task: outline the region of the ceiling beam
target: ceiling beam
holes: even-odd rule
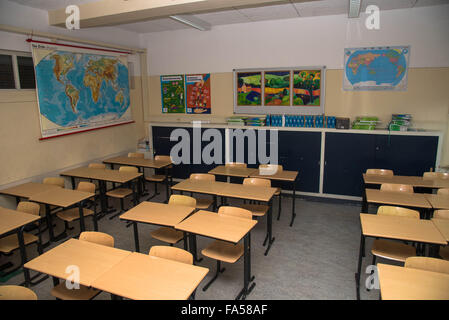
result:
[[[279,3],[287,3],[290,1],[282,0],[150,0],[100,0],[98,1],[79,5],[80,13],[80,27],[83,28],[119,25],[160,18],[176,15],[189,14],[229,9],[234,8],[269,5]],[[65,7],[61,9],[48,11],[49,25],[64,27],[68,16],[65,11]],[[308,2],[317,0],[295,0],[292,2]]]

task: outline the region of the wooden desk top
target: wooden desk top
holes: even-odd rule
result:
[[[366,184],[378,184],[387,183],[406,184],[411,185],[416,187],[437,188],[449,188],[449,180],[441,179],[428,179],[421,176],[398,176],[400,175],[386,176],[376,175],[363,173],[363,179]]]
[[[383,300],[449,300],[449,274],[439,273],[391,265],[388,265],[379,263],[377,266],[380,286],[381,295]]]
[[[2,194],[14,196],[24,198],[28,198],[35,194],[43,192],[60,188],[60,187],[54,185],[38,183],[30,182],[23,184],[19,185],[9,188],[1,190],[0,189],[0,194]]]
[[[115,157],[104,160],[103,159],[103,163],[111,164],[115,164],[126,165],[142,167],[159,169],[169,165],[173,163],[170,161],[159,160],[149,159],[135,158],[131,157],[127,157],[121,156],[123,157]]]
[[[295,181],[298,175],[298,171],[285,171],[285,170],[271,174],[268,172],[257,170],[255,173],[250,175],[250,177],[255,178],[261,178],[273,180],[284,181]]]
[[[234,243],[238,243],[258,222],[255,220],[244,219],[235,217],[224,216],[210,211],[200,210],[179,224],[175,226],[176,229],[192,233],[203,236]]]
[[[91,285],[98,289],[126,298],[137,300],[187,300],[209,271],[207,268],[191,265],[138,253],[132,253],[94,281]]]
[[[68,207],[95,196],[94,193],[85,192],[76,190],[59,188],[52,190],[35,194],[28,199],[31,201],[37,202],[39,203],[52,205],[65,208]]]
[[[435,210],[436,209],[449,209],[449,196],[445,195],[429,194],[425,194],[425,197]]]
[[[221,165],[209,171],[208,173],[218,175],[230,176],[235,177],[248,177],[258,171],[256,170],[258,169],[251,168],[247,168],[229,167],[222,165]]]
[[[173,186],[172,185],[172,190],[200,193],[215,195],[225,188],[229,184],[225,182],[214,181],[210,181],[194,180],[187,179],[180,182]]]
[[[361,213],[360,216],[361,227],[363,235],[372,237],[376,237],[419,242],[446,245],[447,243],[445,239],[441,234],[432,221],[428,220],[408,218],[392,216],[387,216],[372,214],[367,214]]]
[[[443,236],[446,240],[447,241],[449,242],[449,220],[445,219],[438,219],[434,218],[430,221],[432,221]]]
[[[91,286],[92,282],[126,257],[132,252],[80,240],[70,239],[62,244],[46,252],[25,264],[23,267],[65,280],[73,273],[66,273],[67,266],[75,266],[79,267],[80,285]]]
[[[416,193],[394,192],[386,191],[382,191],[378,189],[365,189],[366,193],[366,198],[368,203],[374,203],[390,205],[404,206],[420,208],[432,208],[431,204],[426,200],[425,194]]]
[[[60,173],[61,176],[65,176],[83,178],[89,179],[106,181],[120,183],[125,183],[135,179],[143,175],[141,173],[121,172],[118,170],[103,169],[83,167],[82,168],[78,168],[70,170]]]
[[[17,229],[23,226],[36,221],[40,219],[39,216],[13,210],[0,207],[0,235],[4,234]]]
[[[273,197],[276,191],[276,188],[270,187],[256,186],[244,185],[242,184],[228,183],[222,191],[221,189],[218,195],[221,196],[244,199],[267,202]]]
[[[191,214],[195,209],[191,207],[168,204],[151,202],[142,202],[120,216],[120,219],[145,223],[166,226],[173,227],[179,223]]]

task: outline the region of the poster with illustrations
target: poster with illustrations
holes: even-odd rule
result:
[[[184,75],[165,75],[160,77],[161,87],[162,113],[185,113],[185,96]]]
[[[211,114],[211,87],[210,74],[194,74],[185,76],[186,84],[186,110],[188,114]]]

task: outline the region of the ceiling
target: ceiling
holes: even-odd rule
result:
[[[349,0],[324,0],[298,3],[293,0],[278,3],[278,4],[247,8],[236,8],[212,12],[194,14],[196,19],[200,19],[208,24],[212,27],[220,25],[261,21],[285,19],[316,16],[335,15],[348,14]],[[136,23],[117,25],[117,27],[133,32],[142,33],[158,32],[192,28],[184,24],[173,20],[169,18],[160,18]],[[382,10],[389,10],[428,6],[436,5],[449,4],[449,0],[362,0],[361,12],[364,12],[367,6],[372,4],[376,5]],[[99,0],[9,0],[23,5],[45,10],[53,10],[63,8],[71,4],[79,5]]]

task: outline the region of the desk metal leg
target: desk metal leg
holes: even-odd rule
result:
[[[27,258],[24,240],[23,234],[24,226],[22,226],[18,231],[18,237],[19,247],[21,255],[21,262],[24,274],[25,282],[25,286],[29,288],[31,281],[30,274],[29,270],[24,267],[24,263],[25,265],[27,261]]]
[[[246,298],[254,288],[256,284],[254,281],[249,287],[250,283],[255,279],[251,275],[251,262],[250,255],[251,257],[250,242],[250,236],[251,238],[250,232],[245,236],[244,241],[244,286],[238,295],[237,294],[236,300],[240,299],[245,300]]]
[[[360,300],[360,283],[361,273],[362,263],[363,253],[365,246],[365,237],[362,232],[361,234],[361,238],[359,251],[358,264],[357,273],[355,274],[356,288],[356,292],[357,300]]]
[[[292,206],[292,217],[290,225],[291,228],[293,224],[296,216],[295,209],[295,199],[296,199],[295,195],[296,189],[296,185],[295,181],[293,181],[292,186],[293,191]]]
[[[194,260],[194,262],[200,262],[204,259],[202,258],[198,259],[197,254],[197,246],[196,235],[191,233],[189,235],[189,248],[191,253],[192,253]]]
[[[263,246],[264,244],[264,247],[268,240],[268,245],[264,254],[266,257],[268,253],[271,247],[271,246],[275,240],[274,236],[273,238],[272,235],[272,198],[269,202],[269,209],[267,215],[267,234]]]
[[[140,247],[139,240],[138,229],[137,222],[133,222],[134,237],[135,243],[135,248],[136,252],[140,252]]]
[[[80,233],[85,231],[85,223],[83,211],[83,203],[82,201],[78,204],[80,219]]]

